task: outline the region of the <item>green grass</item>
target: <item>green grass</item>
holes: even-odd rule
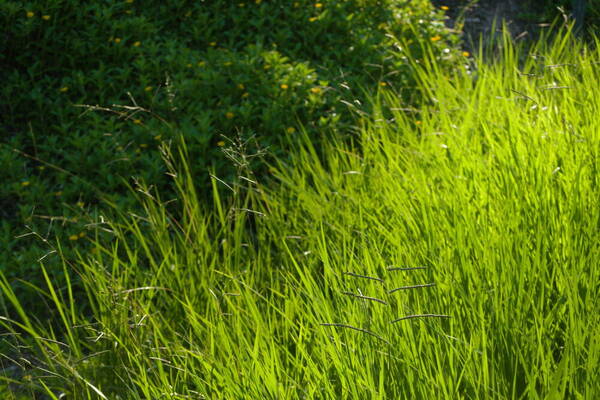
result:
[[[599,198],[600,102],[593,89],[600,86],[598,41],[587,47],[563,31],[554,39],[544,38],[526,54],[505,37],[496,52],[450,74],[433,61],[411,59],[423,100],[416,108],[384,88],[373,99],[373,113],[362,117],[354,145],[345,138],[315,141],[305,133],[300,141],[290,136],[290,156],[270,165],[270,177],[255,177],[246,162],[254,151],[250,143],[231,142],[225,149],[237,170],[235,180],[212,179],[213,207],[200,203],[184,141],[162,149],[178,198],[164,198],[141,182],[136,192],[144,211],[136,214],[123,210],[113,221],[97,217],[93,250],[64,261],[65,276],[80,277],[86,298],[84,309],[70,281],[58,288],[44,272],[47,288],[37,290],[55,314],[51,321],[38,321],[21,306],[6,277],[0,281],[3,302],[16,310],[14,320],[0,319],[8,334],[3,337],[20,369],[14,377],[20,394],[65,393],[72,398],[251,398],[345,398],[594,399],[600,397],[600,308],[598,292],[600,279],[600,215]],[[401,287],[431,283],[435,286],[393,291]],[[438,314],[399,321],[404,316]]]

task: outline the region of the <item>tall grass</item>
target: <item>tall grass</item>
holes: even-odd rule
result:
[[[599,199],[600,101],[593,88],[600,87],[599,47],[586,47],[564,31],[554,39],[545,38],[526,55],[517,50],[506,36],[495,61],[479,60],[450,77],[428,62],[415,63],[424,98],[422,108],[408,108],[388,90],[374,97],[375,113],[362,121],[356,145],[333,141],[317,152],[307,135],[292,153],[292,163],[271,166],[273,181],[264,185],[245,167],[249,150],[234,141],[227,150],[238,166],[238,181],[225,183],[213,177],[214,208],[209,212],[197,200],[184,145],[162,149],[178,193],[177,200],[166,199],[142,184],[137,188],[144,215],[126,214],[116,221],[98,221],[95,251],[64,263],[82,279],[90,309],[81,310],[70,285],[57,289],[47,275],[48,289],[38,289],[56,311],[56,321],[34,321],[21,306],[6,279],[0,280],[4,300],[17,310],[18,317],[0,319],[15,350],[7,354],[20,369],[6,380],[26,394],[44,393],[57,399],[64,392],[74,398],[253,398],[483,398],[487,399],[598,398],[600,394],[600,308],[598,292],[600,279],[600,214]]]

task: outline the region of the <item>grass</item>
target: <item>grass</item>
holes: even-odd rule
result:
[[[157,185],[165,195],[170,188],[158,151],[160,144],[181,136],[186,137],[195,179],[210,187],[206,172],[210,167],[223,177],[234,173],[221,151],[223,136],[256,135],[261,144],[280,156],[288,153],[280,138],[303,125],[316,139],[332,131],[345,132],[353,120],[340,100],[365,102],[361,91],[375,91],[380,82],[400,88],[414,87],[405,59],[393,57],[395,36],[408,42],[416,53],[424,41],[437,50],[440,61],[449,64],[463,58],[454,46],[459,37],[444,26],[442,10],[433,8],[427,0],[405,3],[389,0],[330,0],[325,2],[277,0],[249,1],[216,0],[208,2],[115,1],[90,3],[78,0],[33,0],[25,2],[8,0],[0,3],[0,23],[7,27],[6,38],[0,44],[0,74],[8,78],[0,90],[0,110],[0,208],[0,270],[11,277],[40,275],[37,260],[47,254],[46,246],[23,235],[34,231],[77,243],[80,251],[89,250],[79,236],[86,231],[86,219],[109,201],[131,209],[136,204],[126,187],[133,174]],[[62,269],[47,258],[47,268],[54,273]],[[36,308],[33,300],[27,307]]]
[[[255,154],[251,142],[233,141],[224,148],[237,170],[234,181],[212,177],[213,207],[200,203],[185,142],[161,148],[178,197],[166,198],[142,182],[135,188],[143,213],[120,212],[118,219],[96,218],[93,250],[64,261],[64,276],[81,278],[85,294],[77,293],[70,281],[58,288],[44,271],[45,288],[36,289],[55,314],[51,321],[36,320],[20,303],[6,277],[0,281],[3,302],[15,310],[14,319],[1,318],[18,372],[6,379],[17,393],[57,398],[63,393],[73,398],[415,398],[526,399],[567,398],[595,399],[600,395],[600,308],[598,293],[600,277],[599,132],[600,101],[592,89],[600,85],[598,41],[587,47],[564,30],[555,37],[544,37],[526,54],[504,36],[495,53],[479,57],[463,69],[448,73],[427,59],[412,63],[423,99],[415,108],[384,87],[372,98],[373,114],[362,117],[355,143],[335,138],[317,143],[304,133],[300,141],[290,136],[290,157],[270,164],[271,177],[256,177],[247,162]]]

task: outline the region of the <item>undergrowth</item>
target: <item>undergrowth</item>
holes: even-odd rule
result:
[[[247,166],[252,144],[241,140],[223,146],[237,167],[235,179],[211,178],[213,207],[200,203],[185,140],[161,148],[178,196],[172,200],[140,181],[136,192],[143,212],[130,213],[123,209],[115,219],[98,216],[92,230],[93,249],[64,260],[65,277],[78,275],[85,290],[84,310],[69,281],[61,288],[43,271],[46,286],[37,289],[54,312],[54,322],[37,320],[20,303],[7,278],[0,279],[2,302],[18,311],[13,319],[0,318],[8,333],[3,336],[14,370],[5,380],[15,394],[114,399],[183,398],[444,398],[495,399],[598,398],[600,371],[600,307],[598,294],[600,274],[599,102],[592,89],[600,85],[598,46],[585,46],[565,30],[553,38],[544,38],[525,55],[505,35],[496,59],[485,63],[481,56],[466,68],[448,73],[430,58],[413,65],[424,98],[419,106],[411,105],[384,87],[372,98],[373,114],[363,116],[355,144],[339,137],[315,142],[307,131],[288,136],[290,155],[269,164],[270,178],[256,176]]]
[[[205,199],[210,197],[210,181],[205,171],[212,167],[221,177],[235,174],[220,151],[226,137],[256,135],[262,146],[281,156],[288,153],[281,140],[304,126],[316,141],[329,132],[347,132],[354,119],[340,100],[364,102],[364,91],[375,91],[379,84],[393,86],[409,95],[415,85],[406,58],[393,56],[396,40],[405,41],[416,55],[424,42],[435,49],[441,62],[451,65],[463,57],[454,45],[459,37],[444,26],[443,13],[424,0],[401,3],[389,0],[269,1],[120,1],[86,2],[79,0],[42,1],[1,1],[0,22],[6,28],[0,43],[0,74],[6,78],[0,90],[0,183],[0,269],[10,276],[39,276],[37,260],[49,252],[46,244],[22,236],[34,231],[49,239],[56,236],[85,248],[87,218],[107,201],[129,208],[137,204],[127,189],[133,175],[155,183],[165,193],[171,189],[159,153],[160,144],[183,135],[189,148],[192,170]],[[46,257],[47,268],[60,273],[60,263]]]

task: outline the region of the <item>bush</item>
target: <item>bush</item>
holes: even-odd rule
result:
[[[398,46],[417,55],[431,48],[444,63],[462,57],[456,50],[443,50],[459,39],[444,27],[442,13],[424,0],[401,4],[391,0],[271,1],[175,1],[165,2],[106,1],[100,2],[31,0],[25,2],[7,1],[0,4],[0,21],[6,28],[6,40],[0,41],[0,64],[7,83],[0,88],[0,97],[11,100],[1,104],[3,139],[0,148],[0,208],[3,216],[0,267],[10,275],[38,279],[37,260],[49,252],[48,244],[14,238],[33,231],[50,240],[53,235],[84,249],[87,216],[104,200],[127,208],[135,204],[126,187],[132,174],[165,190],[167,185],[158,148],[160,143],[182,134],[189,146],[195,178],[200,188],[207,187],[209,168],[225,179],[234,172],[220,148],[227,142],[222,135],[257,136],[257,142],[279,156],[287,152],[279,139],[284,133],[306,129],[316,142],[330,131],[348,131],[353,122],[341,99],[358,104],[363,93],[385,85],[409,96],[414,83],[406,58],[398,54]],[[54,263],[51,255],[44,262]]]

